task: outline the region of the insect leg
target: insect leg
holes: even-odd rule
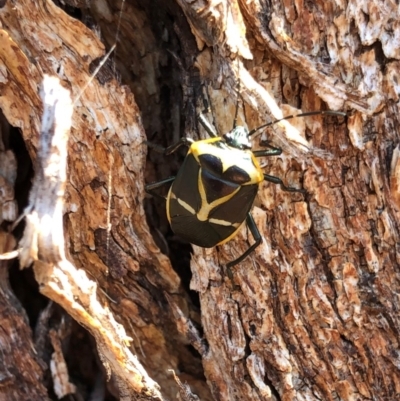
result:
[[[173,153],[177,150],[182,146],[190,146],[194,141],[193,139],[186,137],[182,137],[179,141],[174,144],[173,144],[166,148],[146,141],[147,146],[151,148],[160,153],[162,153],[166,155],[169,155]]]
[[[145,190],[148,194],[165,199],[165,197],[160,195],[155,192],[154,191],[163,186],[167,184],[171,183],[175,180],[175,176],[158,181],[159,182],[156,182],[152,183],[145,186]]]
[[[298,189],[293,187],[287,187],[280,178],[266,174],[264,174],[264,180],[281,186],[282,190],[290,192],[296,192],[305,193],[306,191],[302,189]]]
[[[250,231],[255,241],[240,257],[230,262],[226,265],[228,269],[229,269],[242,261],[254,251],[260,244],[262,240],[262,238],[257,226],[250,212],[247,216],[246,220],[246,224]]]

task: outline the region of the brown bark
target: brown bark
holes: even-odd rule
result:
[[[146,399],[190,399],[196,394],[203,400],[392,400],[400,398],[398,291],[400,199],[398,114],[399,34],[397,6],[389,2],[321,2],[193,1],[125,1],[122,11],[120,2],[69,2],[63,10],[48,0],[0,2],[0,107],[8,124],[19,129],[36,169],[29,211],[52,217],[52,226],[61,227],[58,191],[46,192],[45,164],[39,154],[42,107],[38,89],[45,74],[56,75],[71,92],[74,110],[68,148],[68,167],[63,212],[66,258],[61,244],[55,252],[43,239],[48,230],[28,218],[29,240],[22,243],[32,259],[40,291],[61,306],[94,336],[102,364],[93,357],[93,345],[73,323],[65,333],[61,309],[36,311],[35,354],[25,313],[9,288],[7,274],[1,274],[0,400],[55,399],[52,381],[48,379],[50,355],[56,347],[59,367],[63,365],[62,350],[78,398],[107,385],[106,399]],[[243,101],[238,122],[253,128],[287,114],[323,109],[347,111],[348,118],[313,116],[276,125],[261,137],[284,149],[280,157],[261,159],[265,172],[282,178],[287,185],[305,188],[307,195],[285,192],[271,183],[262,183],[253,215],[263,237],[262,245],[248,258],[232,269],[232,281],[224,265],[241,254],[253,239],[244,227],[235,239],[215,249],[192,248],[190,288],[198,293],[200,303],[189,291],[187,247],[168,231],[164,203],[144,197],[144,183],[174,175],[182,159],[178,156],[162,157],[147,149],[145,138],[166,147],[184,135],[199,139],[207,136],[197,128],[196,113],[203,108],[202,98],[208,95],[218,133],[230,131],[236,106],[238,80]],[[12,193],[25,162],[17,154],[18,172],[10,151],[16,151],[5,123],[2,127],[2,158],[9,161],[1,170],[3,230],[16,219],[15,201],[24,202]],[[117,49],[94,80],[89,79],[105,50],[101,40],[110,48],[118,37]],[[3,232],[1,253],[10,251],[15,240]],[[21,291],[24,272],[14,273],[14,291]],[[84,363],[89,357],[93,362],[89,370]],[[29,185],[29,174],[25,174],[24,189]],[[173,369],[182,382],[174,382]],[[39,294],[25,294],[31,301]]]

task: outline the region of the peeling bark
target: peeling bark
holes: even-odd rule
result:
[[[83,269],[88,296],[109,313],[109,321],[118,321],[132,340],[130,351],[160,389],[159,398],[198,397],[203,400],[394,400],[400,395],[399,346],[399,225],[400,221],[398,103],[400,17],[396,3],[388,1],[312,2],[216,1],[125,1],[122,11],[120,2],[65,2],[64,11],[48,0],[35,1],[0,1],[0,109],[11,126],[19,128],[31,158],[37,163],[42,106],[38,90],[44,74],[56,75],[71,92],[74,106],[68,150],[68,168],[63,211],[66,257],[76,269]],[[144,183],[175,175],[183,156],[160,157],[149,150],[147,166],[145,138],[166,147],[184,135],[199,139],[207,136],[196,124],[196,113],[202,110],[206,91],[218,133],[230,131],[236,106],[238,80],[241,96],[239,122],[253,128],[286,115],[321,109],[346,110],[348,118],[315,116],[278,123],[253,141],[257,149],[266,138],[285,152],[277,158],[260,159],[266,173],[282,178],[286,185],[304,188],[308,194],[288,193],[273,184],[263,183],[252,213],[264,239],[252,256],[233,268],[231,281],[224,264],[240,255],[253,240],[244,227],[235,239],[215,249],[192,248],[190,288],[198,293],[200,309],[189,291],[187,248],[168,231],[164,204],[144,197]],[[25,329],[0,341],[3,357],[0,380],[16,365],[22,374],[20,390],[10,378],[0,389],[0,399],[23,400],[24,391],[30,387],[33,399],[46,399],[44,374],[50,364],[44,355],[42,362],[28,349],[24,360],[6,352],[12,345],[33,342],[24,314],[14,296],[2,295],[1,327],[8,332],[24,321]],[[56,301],[95,336],[103,363],[110,359],[113,347],[103,341],[102,325],[94,327],[88,304],[80,304],[83,314],[76,314],[77,298],[62,302],[67,290],[63,287]],[[7,163],[11,174],[1,171],[3,227],[7,228],[17,217],[13,188],[17,174],[16,163]],[[149,394],[120,379],[122,372],[108,362],[121,399],[150,398]],[[105,50],[115,43],[118,31],[117,49],[94,80],[89,79]],[[38,282],[48,273],[38,252],[35,272]],[[1,252],[9,252],[16,241],[10,237]],[[3,154],[11,153],[2,129]],[[37,379],[35,383],[25,373],[28,365]],[[87,26],[65,12],[80,16]],[[52,297],[44,283],[40,290]],[[5,274],[0,285],[8,286]],[[114,393],[110,382],[108,398]]]

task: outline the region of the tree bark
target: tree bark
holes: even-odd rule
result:
[[[202,400],[400,400],[399,342],[399,277],[400,169],[398,124],[400,35],[398,6],[391,2],[349,2],[185,1],[181,0],[61,2],[0,1],[0,108],[5,118],[1,127],[2,251],[7,253],[20,241],[22,264],[31,261],[40,292],[57,304],[47,306],[38,293],[27,294],[26,272],[11,270],[12,291],[8,283],[6,261],[1,273],[0,400],[57,399],[56,378],[65,373],[67,390],[82,400],[100,391],[104,399],[193,399],[195,393]],[[225,264],[241,255],[254,240],[245,227],[227,244],[209,250],[194,246],[191,256],[188,246],[169,230],[163,201],[144,196],[144,184],[175,175],[185,155],[161,156],[146,146],[146,140],[167,147],[182,137],[207,138],[195,119],[207,101],[213,111],[207,115],[221,135],[231,129],[239,97],[239,123],[251,129],[287,115],[316,110],[339,110],[347,113],[347,118],[320,115],[278,123],[254,139],[254,149],[261,149],[263,139],[283,148],[282,156],[261,159],[264,172],[281,178],[286,185],[304,189],[306,193],[289,193],[270,183],[262,183],[252,214],[264,239],[256,251],[229,272]],[[67,177],[57,179],[66,196],[50,190],[42,155],[41,119],[44,108],[38,92],[44,74],[56,76],[71,93],[74,111],[69,135]],[[47,223],[32,223],[32,211],[40,212],[61,234],[61,245],[53,255],[43,240]],[[21,229],[8,232],[17,217],[16,204],[22,209],[29,204],[24,236]],[[29,163],[16,139],[20,134],[35,168],[33,188],[28,202],[26,192],[30,184]],[[116,48],[99,70],[105,51],[116,43]],[[93,335],[95,342],[67,317],[71,316]],[[50,366],[57,365],[59,374],[50,377]],[[13,292],[25,295],[18,301]]]

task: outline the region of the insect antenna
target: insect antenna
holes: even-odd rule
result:
[[[117,45],[119,38],[119,33],[121,25],[122,15],[125,3],[125,0],[121,0],[121,7],[119,12],[115,42],[111,47],[107,53],[103,57],[99,64],[93,72],[90,78],[84,85],[76,97],[73,101],[73,105],[74,107],[81,98],[83,94],[95,78],[101,69],[110,57],[114,51],[114,57],[116,57]],[[116,70],[114,65],[113,70],[114,75],[116,75]]]
[[[204,88],[208,101],[205,96],[202,97],[203,103],[203,112],[198,115],[198,120],[207,133],[212,137],[218,137],[219,135],[217,131],[216,133],[216,125],[215,123],[211,100],[208,91],[208,87],[204,85]],[[212,126],[209,122],[205,117],[204,113],[210,113],[212,117],[213,122]]]
[[[111,54],[116,48],[116,42],[110,49],[105,56],[104,55],[101,61],[92,74],[90,78],[85,84],[76,97],[73,101],[73,105],[74,107],[81,98],[83,94],[92,82],[96,77],[98,73],[107,61]]]
[[[236,104],[235,113],[234,117],[232,130],[236,128],[237,124],[238,113],[239,109],[240,88],[240,81],[239,76],[238,77],[236,86],[237,96],[237,100]],[[239,57],[238,60],[238,74],[239,74]]]
[[[282,121],[291,119],[299,117],[303,117],[317,115],[329,115],[345,117],[347,116],[347,114],[343,112],[328,110],[324,111],[315,111],[307,112],[295,115],[290,115],[274,121],[269,123],[264,124],[254,129],[249,132],[248,137],[249,137],[253,135],[258,131],[264,128],[275,124]]]

